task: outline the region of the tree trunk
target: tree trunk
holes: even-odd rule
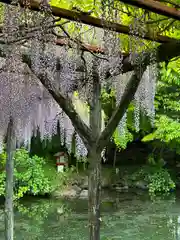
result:
[[[100,136],[101,132],[101,124],[102,120],[101,111],[102,111],[101,104],[101,86],[99,77],[98,72],[98,62],[95,58],[92,71],[93,84],[92,99],[92,100],[90,104],[90,126],[92,133],[93,139],[93,143],[89,147],[88,151],[90,167],[89,177],[89,181],[88,185],[89,189],[89,224],[90,229],[89,240],[100,240],[100,202],[101,170],[101,151],[98,151],[97,146],[97,140]]]
[[[89,240],[100,240],[100,203],[101,183],[101,154],[93,151],[90,151],[89,154],[89,160],[90,164],[89,173],[89,184],[88,182],[89,190],[89,199],[88,203],[89,217],[89,228],[90,232],[89,236]]]
[[[13,152],[15,148],[14,127],[13,121],[11,118],[8,125],[7,136],[7,151],[6,170],[6,177],[5,196],[5,240],[13,240],[14,236],[13,237],[14,227],[14,221],[13,202],[13,177],[14,167],[13,156]]]

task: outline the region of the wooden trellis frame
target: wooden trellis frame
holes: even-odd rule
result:
[[[116,32],[125,34],[130,35],[130,28],[127,26],[118,23],[112,22],[103,21],[103,24],[101,19],[87,15],[83,13],[71,10],[69,10],[53,6],[51,6],[51,10],[53,15],[56,17],[64,18],[69,20],[74,21],[80,22],[85,24],[100,28],[104,28],[109,29]],[[138,6],[145,9],[155,12],[160,12],[159,14],[165,13],[163,15],[167,16],[171,16],[173,18],[180,20],[180,11],[175,9],[156,2],[152,0],[137,0],[127,1],[125,0],[121,2],[123,2],[131,4],[135,6]],[[152,36],[152,34],[148,32],[147,32],[143,38],[144,39],[161,43],[165,43],[176,39],[165,36],[159,35]],[[28,8],[37,11],[41,11],[40,5],[40,1],[30,0],[28,2]],[[12,4],[12,0],[0,0],[0,2],[7,4]],[[27,5],[23,2],[25,1],[20,0],[19,3],[22,7],[27,7]],[[140,39],[141,38],[143,37],[139,35]],[[149,10],[148,7],[145,7],[149,5]],[[143,3],[145,4],[139,4],[141,3],[139,2]],[[137,35],[138,37],[138,32]]]
[[[126,26],[116,23],[103,22],[103,25],[101,19],[90,16],[80,12],[64,9],[57,7],[51,6],[51,11],[54,16],[74,21],[79,22],[96,27],[109,29],[113,31],[129,35],[130,33],[130,27]],[[178,39],[172,38],[165,36],[160,35],[152,36],[149,32],[142,38],[148,40],[155,41],[162,44],[157,49],[158,53],[157,62],[166,61],[175,57],[180,56],[180,42]],[[24,0],[19,0],[20,7],[27,7],[32,10],[37,11],[43,11],[40,7],[40,1],[38,0],[27,0],[25,5]],[[104,49],[98,46],[93,46],[85,43],[81,43],[80,50],[87,51],[95,53],[99,53],[104,54]],[[123,53],[124,57],[123,62],[122,72],[124,73],[128,71],[132,71],[134,67],[131,64],[129,60],[129,53]],[[56,39],[56,44],[61,46],[66,45],[72,46],[70,39],[66,38],[62,39]],[[175,10],[175,8],[168,7],[161,3],[158,3],[158,6],[164,9],[164,5],[166,7],[164,11],[167,15],[170,11],[173,18],[175,15],[172,10],[173,9]],[[145,5],[150,0],[134,0],[128,1],[133,3],[136,7],[140,1]],[[157,10],[155,1],[151,0],[151,7],[154,12]],[[15,4],[10,0],[0,0],[0,2],[7,4]],[[147,62],[148,60],[149,53],[147,51],[146,56]],[[177,15],[180,11],[175,11]],[[142,4],[141,7],[145,8]],[[138,36],[141,38],[143,36]],[[107,74],[107,78],[108,76],[110,74]],[[28,6],[27,5],[27,1],[28,1]]]
[[[57,17],[68,19],[68,20],[80,22],[89,25],[100,28],[104,28],[109,29],[116,32],[128,35],[130,35],[130,27],[118,23],[103,21],[103,24],[101,19],[87,15],[83,13],[52,6],[51,9],[53,15]],[[180,21],[180,11],[175,8],[167,6],[159,2],[152,0],[119,0],[122,2],[151,11],[155,13],[173,18]],[[146,40],[154,41],[160,43],[167,43],[172,41],[176,41],[177,39],[166,36],[160,35],[153,35],[153,37],[151,32],[147,32],[143,37],[136,33],[136,37],[137,36]],[[104,54],[104,49],[98,46],[93,46],[88,44],[82,43],[81,46],[81,50]],[[41,11],[40,5],[40,1],[32,0],[28,0],[28,8],[37,11]],[[56,38],[56,45],[67,45],[71,48],[71,42],[67,39],[62,39]],[[0,2],[7,4],[13,4],[12,0],[0,0]],[[22,7],[27,7],[27,2],[20,0],[19,3]],[[129,54],[125,54],[126,57]]]
[[[102,24],[102,20],[88,15],[84,15],[83,13],[69,10],[56,7],[52,6],[51,11],[54,16],[56,16],[74,21],[80,22],[97,27],[104,28],[104,25],[112,30],[117,32],[122,33],[129,35],[130,28],[126,26],[116,23],[112,23],[106,22]],[[156,41],[162,43],[157,49],[157,62],[168,61],[172,58],[180,56],[180,40],[160,35],[152,36],[148,32],[144,38],[149,40]],[[134,70],[134,67],[129,58],[129,53],[120,53],[123,55],[122,68],[123,73]],[[94,46],[89,44],[80,43],[80,49],[84,51],[88,51],[94,53],[99,53],[104,54],[104,49],[98,46]],[[32,0],[27,0],[29,4],[28,5],[28,9],[36,11],[43,11],[40,7],[40,1]],[[66,45],[73,47],[71,43],[72,41],[68,38],[61,39],[57,38],[56,40],[56,44],[61,46]],[[149,64],[149,60],[150,52],[147,51],[148,52],[142,54],[146,64]],[[8,4],[12,4],[12,0],[0,0],[0,2]],[[27,7],[22,0],[18,0],[21,7]],[[165,8],[166,12],[172,10],[172,8],[169,7]],[[147,3],[149,0],[138,0]],[[27,60],[27,56],[23,55],[26,63]],[[162,6],[163,9],[165,4],[160,4],[157,6]],[[106,77],[112,76],[107,72]],[[151,0],[151,3],[155,4],[155,1]],[[142,58],[141,54],[138,54],[138,57]],[[134,5],[138,1],[134,0]],[[155,6],[151,5],[152,9]],[[2,55],[4,54],[2,51]],[[113,30],[112,28],[113,25]],[[141,37],[143,36],[138,36]]]

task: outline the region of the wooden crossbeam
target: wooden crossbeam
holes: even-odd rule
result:
[[[59,7],[51,6],[51,11],[54,16],[64,18],[73,21],[81,22],[82,23],[96,27],[109,29],[116,32],[121,33],[128,35],[132,34],[131,33],[130,28],[127,26],[120,24],[112,22],[102,21],[102,19],[96,18],[88,15],[82,14],[84,13],[69,10],[60,8]],[[159,35],[154,35],[149,32],[147,32],[143,38],[144,39],[152,41],[155,41],[159,43],[166,43],[171,41],[176,40],[176,39],[165,36]],[[40,2],[33,0],[28,0],[31,2],[27,5],[31,10],[40,11],[41,11],[40,4]],[[0,2],[2,2],[8,4],[13,4],[12,0],[0,0]],[[19,3],[22,7],[28,7],[24,4],[24,0],[20,0]],[[143,37],[138,34],[140,33],[136,33],[136,37],[137,36],[141,38]]]
[[[158,14],[162,15],[178,20],[180,20],[180,11],[173,7],[170,7],[165,5],[160,2],[159,2],[152,0],[118,0],[125,3],[126,4],[128,4],[145,9]]]

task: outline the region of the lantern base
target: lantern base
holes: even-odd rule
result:
[[[64,165],[58,165],[57,168],[57,172],[64,172]]]

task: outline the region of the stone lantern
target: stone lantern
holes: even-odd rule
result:
[[[66,165],[67,167],[67,155],[63,152],[59,152],[53,155],[57,158],[56,159],[57,172],[63,172],[65,167]]]

